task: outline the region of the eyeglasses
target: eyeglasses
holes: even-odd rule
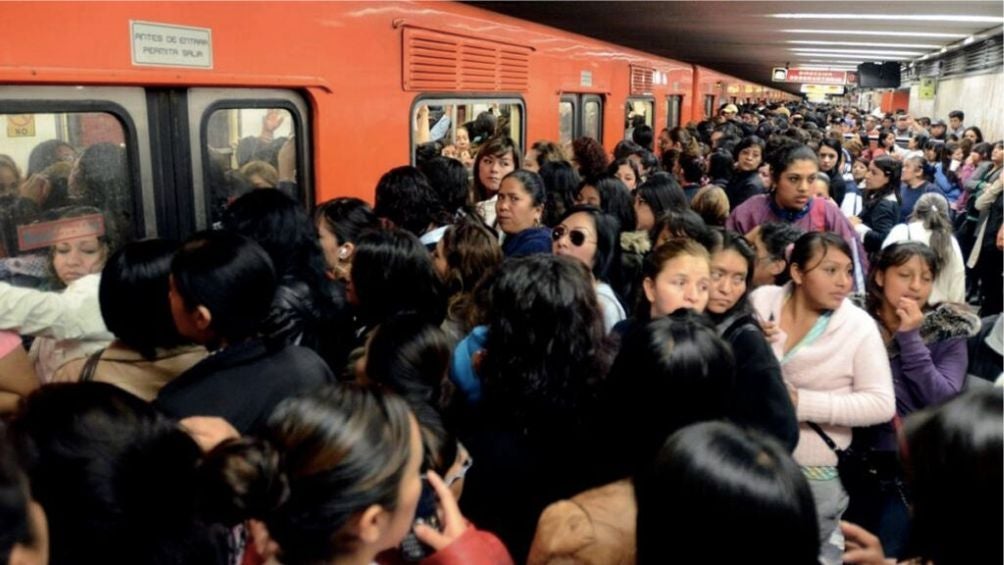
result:
[[[595,240],[588,240],[588,234],[583,228],[572,228],[570,229],[560,225],[552,229],[552,239],[556,242],[562,239],[567,234],[572,245],[576,247],[580,247],[587,243],[595,243]]]

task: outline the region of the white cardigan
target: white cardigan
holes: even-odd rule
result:
[[[6,283],[0,283],[0,329],[14,331],[22,335],[32,335],[37,337],[31,351],[41,382],[47,382],[56,369],[69,360],[79,358],[108,345],[114,337],[106,328],[101,314],[98,293],[100,274],[86,275],[73,282],[62,292],[41,291],[36,289],[16,287]]]

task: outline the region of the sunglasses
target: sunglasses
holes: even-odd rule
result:
[[[595,242],[595,240],[589,240],[587,232],[580,228],[575,228],[569,229],[562,226],[558,226],[552,229],[552,239],[556,242],[558,241],[567,234],[572,245],[576,247],[580,247],[588,242]]]

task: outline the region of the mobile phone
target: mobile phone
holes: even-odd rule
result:
[[[432,486],[424,476],[422,482],[422,488],[413,524],[423,524],[441,532],[442,528],[438,514],[438,498]],[[417,562],[434,553],[433,549],[420,541],[411,530],[400,544],[401,557],[406,561]]]

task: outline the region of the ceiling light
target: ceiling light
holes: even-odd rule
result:
[[[874,54],[872,55],[860,55],[864,61],[897,60],[901,61],[911,59],[911,57],[903,56],[895,56]],[[823,58],[827,59],[838,58],[842,59],[847,57],[847,54],[808,53],[805,53],[804,56],[810,56],[816,58]]]
[[[997,16],[977,16],[942,14],[921,15],[901,14],[850,14],[828,13],[783,13],[767,15],[769,17],[783,19],[812,19],[835,20],[871,20],[894,21],[928,21],[962,23],[1001,23],[1004,19]]]
[[[863,60],[846,60],[828,61],[824,59],[808,59],[808,62],[813,63],[841,64],[853,65],[857,65],[863,62]]]
[[[938,49],[942,45],[932,44],[891,43],[852,42],[830,41],[798,40],[789,40],[786,42],[790,44],[811,45],[820,45],[858,47],[902,48],[929,49]]]
[[[959,39],[966,37],[965,33],[945,33],[923,32],[899,31],[835,30],[796,29],[785,29],[779,31],[787,33],[813,34],[846,36],[849,35],[870,36],[887,37],[905,37]]]
[[[792,48],[788,50],[797,53],[817,53],[840,54],[856,56],[884,56],[919,57],[925,53],[919,52],[892,50],[876,50],[854,49],[804,48]]]

